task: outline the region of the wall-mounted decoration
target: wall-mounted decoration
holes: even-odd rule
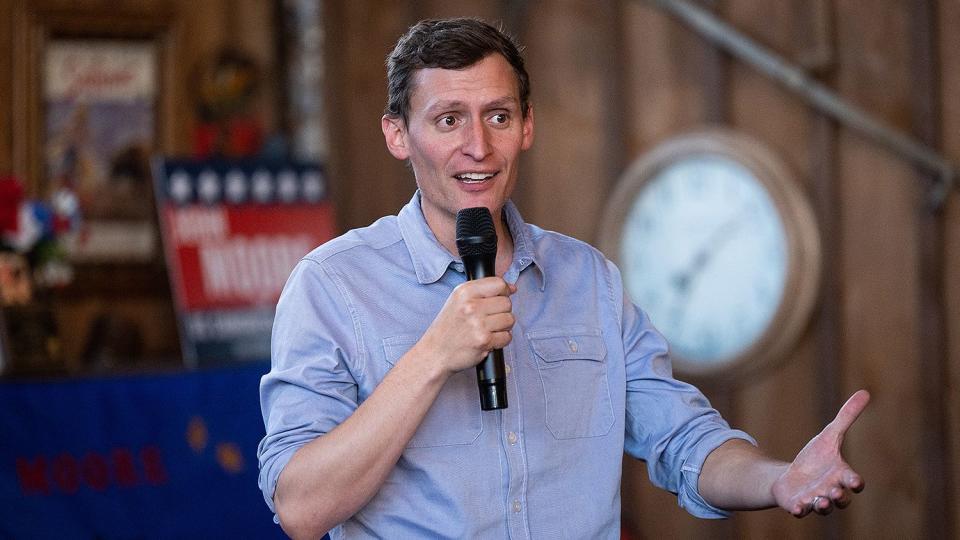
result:
[[[43,158],[47,192],[69,190],[75,194],[84,223],[68,246],[71,258],[77,261],[98,262],[108,260],[143,261],[152,259],[156,252],[152,191],[149,173],[149,156],[154,148],[158,120],[156,102],[158,91],[158,50],[151,40],[83,39],[52,39],[44,50],[43,105],[44,123]]]
[[[263,122],[257,107],[257,99],[261,83],[260,69],[252,57],[236,49],[226,48],[219,51],[198,68],[194,87],[198,123],[194,130],[193,153],[195,157],[203,159],[214,157],[225,158],[248,158],[256,156],[261,152],[264,138]]]
[[[783,357],[805,327],[815,300],[820,274],[820,243],[814,216],[793,175],[771,150],[743,134],[719,130],[679,137],[663,143],[640,158],[627,170],[609,204],[603,226],[602,249],[621,269],[628,293],[669,341],[675,368],[680,374],[719,377],[740,375]]]

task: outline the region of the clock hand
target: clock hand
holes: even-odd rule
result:
[[[704,243],[700,247],[684,270],[674,274],[671,280],[674,287],[679,294],[687,294],[693,278],[703,270],[725,240],[731,237],[733,232],[743,223],[743,212],[738,212],[725,221],[721,226],[714,230]]]

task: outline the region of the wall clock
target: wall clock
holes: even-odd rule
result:
[[[795,178],[777,156],[754,139],[728,130],[714,130],[672,138],[641,157],[625,172],[608,205],[601,231],[601,250],[620,267],[627,292],[669,341],[675,370],[680,374],[718,378],[741,374],[782,358],[804,329],[814,305],[820,278],[820,242],[814,216]]]

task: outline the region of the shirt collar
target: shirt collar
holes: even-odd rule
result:
[[[400,231],[411,257],[418,280],[422,284],[429,284],[438,281],[452,264],[458,272],[463,272],[463,266],[459,258],[452,255],[439,242],[426,222],[420,203],[421,195],[418,189],[410,201],[402,208],[398,215]],[[518,273],[533,263],[538,270],[541,278],[539,287],[543,290],[545,283],[543,267],[534,251],[530,231],[513,202],[508,200],[503,208],[514,243],[513,262],[505,277],[509,282],[515,282]]]

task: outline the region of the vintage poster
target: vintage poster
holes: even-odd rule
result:
[[[64,187],[76,194],[83,225],[68,245],[72,260],[90,262],[151,260],[157,252],[149,158],[153,150],[157,125],[158,61],[155,43],[145,40],[52,40],[45,49],[44,68],[44,111],[45,115],[44,162],[48,193]]]

